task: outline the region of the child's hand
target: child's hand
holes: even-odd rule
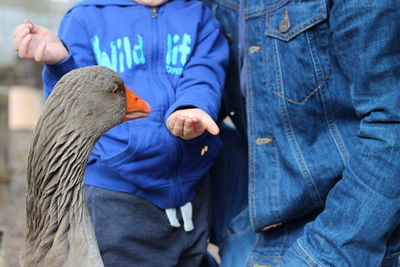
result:
[[[41,62],[47,64],[55,64],[63,60],[68,56],[68,52],[58,37],[47,29],[34,24],[28,20],[24,20],[22,24],[18,25],[15,29],[13,35],[14,36],[13,49],[18,52],[20,58],[29,59],[33,59],[38,62]]]
[[[219,133],[219,129],[217,125],[211,117],[207,113],[200,109],[196,108],[192,108],[190,109],[186,109],[178,110],[172,113],[167,120],[167,127],[174,135],[183,139],[188,140],[195,138],[199,136],[206,130],[211,134],[216,135]]]

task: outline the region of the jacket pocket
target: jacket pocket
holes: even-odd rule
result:
[[[327,13],[325,0],[310,0],[306,1],[287,1],[283,5],[267,14],[265,34],[271,39],[271,46],[273,57],[275,74],[271,79],[272,89],[273,93],[295,104],[301,104],[308,100],[318,89],[320,89],[328,78],[330,70],[329,62]],[[266,59],[270,62],[271,59]]]

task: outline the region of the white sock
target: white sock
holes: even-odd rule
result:
[[[174,208],[168,208],[170,209],[165,209],[165,211],[169,220],[170,225],[173,227],[179,228],[180,226],[180,224],[177,218],[176,213],[176,209]]]
[[[191,202],[189,202],[184,205],[185,206],[180,207],[181,212],[184,224],[184,230],[187,232],[192,231],[194,228],[192,217],[192,206]]]

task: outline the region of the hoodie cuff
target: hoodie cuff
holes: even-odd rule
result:
[[[170,115],[175,111],[179,109],[181,109],[181,107],[187,107],[198,108],[202,110],[208,114],[215,122],[216,120],[216,112],[210,107],[204,103],[200,103],[199,101],[194,100],[190,101],[191,100],[187,101],[181,102],[176,102],[168,108],[168,109],[165,115],[164,120],[165,124]]]
[[[47,74],[48,79],[56,82],[64,75],[70,71],[77,68],[76,62],[75,61],[72,55],[70,54],[69,56],[62,61],[58,63],[51,65],[45,64],[44,72]]]

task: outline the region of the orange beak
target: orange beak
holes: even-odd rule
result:
[[[123,121],[127,121],[136,119],[141,118],[148,117],[148,115],[151,111],[151,108],[149,104],[138,96],[126,86],[125,85],[126,91],[126,97],[127,107],[125,116],[123,120]]]

